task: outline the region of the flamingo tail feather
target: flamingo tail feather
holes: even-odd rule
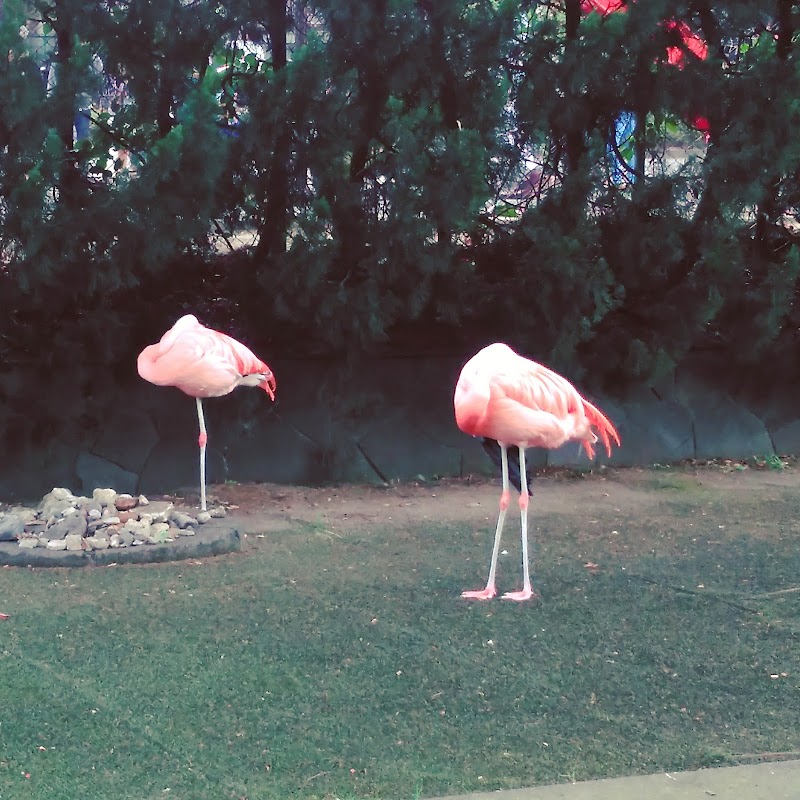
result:
[[[584,399],[584,412],[591,425],[596,429],[609,457],[611,456],[611,451],[612,439],[618,448],[621,444],[618,433],[612,424],[599,409]],[[590,443],[584,441],[584,446],[588,455],[594,457],[594,449]]]

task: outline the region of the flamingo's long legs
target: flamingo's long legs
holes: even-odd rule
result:
[[[503,595],[503,599],[518,601],[524,601],[536,597],[531,585],[529,570],[528,535],[528,513],[529,497],[525,458],[525,448],[519,447],[520,473],[520,484],[521,488],[519,502],[521,522],[523,576],[523,590],[516,592],[510,592]]]
[[[502,490],[499,515],[496,530],[489,574],[485,589],[474,591],[464,591],[461,596],[470,599],[488,600],[496,596],[497,592],[495,582],[496,568],[503,526],[510,497],[508,470],[507,448],[501,444]]]
[[[206,453],[207,435],[202,407],[201,399],[198,397],[196,401],[200,432],[198,441],[200,449],[200,480],[201,502],[201,511],[207,511],[206,500]]]

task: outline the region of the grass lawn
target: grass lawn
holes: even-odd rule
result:
[[[800,751],[800,590],[800,551],[793,536],[748,536],[746,524],[727,535],[719,520],[742,519],[740,511],[678,486],[653,484],[670,502],[642,522],[637,536],[653,544],[615,553],[577,541],[581,519],[534,517],[534,583],[545,598],[537,604],[481,603],[459,600],[462,588],[479,588],[486,577],[492,530],[464,523],[433,523],[332,534],[321,525],[305,525],[257,539],[250,535],[245,553],[199,562],[73,570],[0,570],[1,610],[13,614],[0,628],[0,800],[55,800],[343,798],[379,797],[390,800],[734,763],[764,754]],[[509,525],[508,555],[501,559],[502,589],[519,588],[515,527]],[[788,496],[778,513],[794,515]]]

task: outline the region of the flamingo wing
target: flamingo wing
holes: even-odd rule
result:
[[[612,439],[619,447],[620,443],[618,434],[613,425],[598,408],[582,397],[569,381],[546,367],[517,355],[518,362],[512,375],[502,374],[495,376],[496,386],[510,401],[526,409],[529,422],[540,429],[539,437],[545,439],[544,447],[557,447],[572,439],[580,440],[589,457],[594,457],[594,444],[599,436],[610,457]]]
[[[497,343],[484,348],[465,364],[456,388],[455,402],[458,425],[468,433],[493,439],[508,446],[557,448],[572,439],[581,441],[588,454],[594,456],[593,444],[597,441],[596,427],[609,455],[612,439],[619,443],[617,432],[601,412],[582,397],[566,379],[542,365],[518,355],[506,345]]]
[[[137,363],[140,376],[155,384],[173,386],[194,397],[213,397],[227,394],[239,385],[256,385],[264,388],[274,400],[275,381],[271,370],[246,347],[231,337],[201,325],[193,315],[186,315],[176,322],[157,344],[145,348],[140,355]]]
[[[256,385],[265,390],[274,401],[274,392],[276,388],[276,382],[271,369],[244,345],[227,335],[216,331],[211,331],[224,342],[228,349],[228,355],[232,358],[239,376],[239,384]]]

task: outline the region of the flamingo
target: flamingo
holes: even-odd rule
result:
[[[487,585],[483,590],[462,592],[462,598],[487,600],[496,596],[495,574],[503,526],[510,497],[508,448],[518,448],[519,472],[514,482],[520,492],[519,505],[521,515],[523,586],[521,591],[505,593],[502,598],[514,601],[524,601],[537,596],[532,588],[529,574],[527,518],[529,499],[529,486],[526,470],[525,450],[529,447],[557,448],[570,440],[579,440],[589,457],[594,457],[594,446],[598,440],[597,431],[610,457],[612,439],[619,447],[620,441],[616,429],[602,412],[582,397],[566,379],[545,367],[516,353],[504,343],[494,343],[482,349],[467,362],[461,372],[455,389],[454,404],[457,426],[467,434],[484,437],[484,445],[491,456],[493,448],[485,440],[492,440],[499,446],[502,475],[502,493]]]
[[[201,398],[222,396],[230,393],[238,386],[252,386],[262,388],[274,402],[276,381],[270,368],[241,343],[223,333],[203,326],[194,315],[185,315],[179,319],[158,343],[145,347],[137,359],[138,374],[144,379],[158,386],[173,386],[196,399],[199,426],[201,510],[206,511],[205,459],[207,436],[203,413]]]

